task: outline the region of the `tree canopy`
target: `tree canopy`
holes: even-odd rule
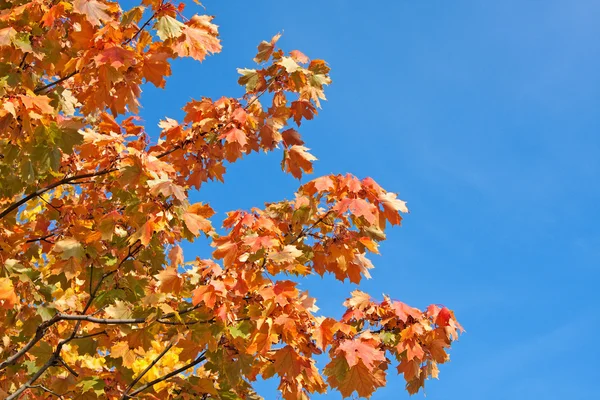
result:
[[[229,211],[219,232],[212,225],[213,210],[208,203],[191,203],[187,196],[208,181],[224,182],[226,167],[253,152],[283,151],[282,169],[297,179],[312,171],[313,157],[299,132],[302,122],[315,118],[330,80],[328,64],[296,50],[285,52],[277,47],[278,35],[259,44],[254,67],[238,70],[243,93],[239,98],[199,98],[183,105],[184,120],[162,119],[160,139],[150,138],[138,114],[141,85],[149,83],[163,89],[171,72],[170,62],[182,56],[200,61],[222,49],[212,16],[190,14],[184,5],[166,0],[143,0],[141,5],[125,11],[119,3],[100,0],[0,1],[0,319],[0,398],[154,399],[177,398],[259,399],[252,385],[257,378],[278,379],[283,399],[301,399],[330,390],[367,397],[385,384],[391,366],[404,376],[408,393],[417,393],[428,378],[438,378],[438,365],[449,360],[448,349],[462,329],[449,309],[435,304],[421,310],[385,296],[378,300],[357,289],[349,294],[341,319],[319,315],[315,300],[296,283],[309,274],[330,275],[359,284],[373,266],[367,255],[377,252],[387,226],[400,224],[407,205],[371,179],[344,175],[323,176],[301,185],[291,199],[267,204],[261,209]],[[215,251],[206,258],[184,257],[181,241],[209,240]],[[319,369],[315,356],[325,353],[329,361]]]

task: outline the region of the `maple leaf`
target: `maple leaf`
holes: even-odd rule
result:
[[[317,346],[323,350],[325,350],[327,346],[333,342],[333,337],[337,330],[336,328],[338,324],[338,322],[331,318],[319,317],[321,318],[317,318],[317,326],[313,334]]]
[[[303,118],[308,120],[312,120],[317,111],[314,106],[310,101],[302,100],[296,100],[298,101],[293,101],[291,105],[291,109],[293,114],[294,120],[299,127]]]
[[[402,219],[398,212],[409,213],[405,202],[396,198],[397,195],[394,193],[388,192],[379,196],[379,200],[383,206],[384,210],[384,214],[387,219],[394,225],[399,225]]]
[[[347,211],[351,212],[353,214],[358,217],[363,217],[371,224],[375,224],[377,219],[376,210],[375,206],[369,203],[363,199],[356,199],[346,198],[337,204],[334,208],[340,215]]]
[[[99,1],[95,0],[73,0],[73,10],[78,13],[83,14],[92,25],[99,25],[103,22],[107,21],[111,19],[111,16],[105,11],[109,10],[109,6]]]
[[[443,363],[449,360],[449,356],[446,351],[446,349],[449,345],[446,340],[440,339],[435,339],[427,343],[426,342],[426,347],[432,359],[439,363]]]
[[[274,50],[276,42],[281,38],[281,34],[277,34],[272,38],[270,42],[264,41],[261,42],[258,47],[258,53],[254,59],[254,61],[258,63],[268,61],[272,54]]]
[[[409,316],[418,321],[422,316],[422,312],[414,307],[411,307],[399,301],[394,301],[392,304],[393,309],[400,320],[405,323],[407,322]]]
[[[167,15],[165,15],[159,18],[158,17],[155,27],[157,30],[157,34],[162,41],[172,38],[176,38],[182,35],[182,30],[185,26],[184,24],[172,17]]]
[[[290,172],[293,176],[299,179],[302,177],[303,171],[306,173],[312,173],[312,162],[318,159],[308,152],[309,149],[303,146],[295,145],[285,152],[284,165],[285,172]]]
[[[298,50],[293,50],[290,52],[290,56],[296,61],[300,63],[305,64],[309,62],[309,61],[308,57]]]
[[[133,244],[139,240],[143,246],[148,246],[152,238],[154,233],[155,223],[154,219],[146,221],[130,238],[128,243]]]
[[[176,267],[168,267],[155,276],[160,284],[160,291],[164,293],[173,293],[177,294],[181,291],[183,284],[182,278],[179,275]]]
[[[0,48],[3,53],[0,117],[0,228],[0,258],[4,260],[0,280],[0,310],[6,322],[2,327],[4,359],[0,359],[0,398],[31,398],[74,393],[81,399],[140,397],[159,399],[185,388],[180,397],[258,398],[251,385],[260,375],[265,379],[279,375],[281,396],[286,399],[304,399],[333,387],[346,396],[368,396],[385,383],[388,350],[398,361],[410,394],[420,390],[427,378],[438,376],[437,364],[448,361],[450,346],[462,329],[451,310],[433,304],[425,313],[385,296],[381,303],[360,291],[353,292],[341,320],[317,316],[316,300],[300,289],[300,278],[315,272],[358,283],[372,268],[365,251],[377,252],[387,221],[398,225],[407,206],[368,177],[362,180],[350,175],[329,175],[304,184],[290,199],[245,211],[228,212],[219,234],[211,227],[212,208],[202,203],[189,204],[188,191],[211,180],[223,182],[226,162],[233,163],[247,154],[284,148],[282,168],[297,178],[312,171],[314,160],[299,133],[290,126],[314,118],[331,80],[326,61],[310,59],[297,49],[287,54],[275,47],[280,35],[259,44],[256,60],[261,67],[238,69],[245,92],[240,98],[203,99],[186,103],[182,120],[161,117],[159,138],[152,138],[139,114],[141,85],[148,82],[164,88],[174,59],[185,56],[200,60],[221,50],[218,29],[209,15],[184,16],[185,4],[153,0],[142,0],[142,5],[125,10],[119,2],[103,0],[45,1],[4,2],[0,14]],[[212,239],[212,260],[184,260],[181,242],[192,240],[202,232]],[[325,369],[328,385],[316,366],[315,356],[329,349],[330,360]],[[59,359],[66,373],[53,374],[51,358]],[[280,273],[293,275],[297,281],[280,280]]]
[[[303,252],[293,245],[286,245],[283,249],[277,252],[273,253],[269,255],[269,259],[274,262],[279,263],[289,263],[295,261],[297,258],[302,256]]]
[[[187,199],[186,193],[182,187],[174,183],[168,178],[149,180],[148,179],[147,183],[150,188],[150,193],[156,196],[162,194],[166,198],[172,196],[177,199],[182,201]]]
[[[105,313],[108,317],[116,319],[127,319],[131,318],[132,314],[131,308],[130,308],[129,304],[125,302],[120,300],[116,300],[113,305],[111,305],[105,308]]]
[[[289,57],[282,57],[282,59],[276,63],[280,65],[285,68],[286,72],[288,73],[292,73],[302,68],[295,62],[293,58]]]
[[[200,203],[196,203],[188,208],[188,209],[183,215],[183,219],[186,226],[192,234],[196,236],[201,232],[210,233],[214,230],[208,218],[214,214],[214,211],[207,205]]]
[[[242,147],[246,146],[247,142],[246,134],[242,130],[235,128],[231,128],[222,135],[222,139],[223,138],[229,143],[237,143]]]
[[[384,352],[375,347],[376,343],[371,343],[374,341],[367,341],[359,339],[352,340],[343,340],[340,344],[336,351],[343,353],[350,368],[358,364],[359,360],[364,364],[366,368],[370,370],[386,360]]]
[[[371,306],[371,297],[367,293],[357,290],[356,290],[351,293],[352,297],[345,301],[344,305],[348,307],[357,308],[355,309],[363,310]]]
[[[183,260],[184,261],[182,248],[178,245],[174,245],[169,252],[169,259],[173,268],[176,268],[178,265],[183,264]]]
[[[0,303],[3,309],[10,309],[14,307],[14,305],[18,303],[18,299],[16,295],[12,281],[8,278],[0,278]]]
[[[73,238],[66,238],[56,242],[54,246],[54,251],[61,254],[61,259],[68,259],[72,257],[79,259],[85,256],[85,252],[83,247],[80,242]]]
[[[382,369],[377,369],[373,371],[369,370],[362,362],[358,362],[355,366],[350,367],[344,357],[332,360],[325,368],[324,372],[327,376],[327,380],[330,386],[339,390],[343,397],[350,397],[354,391],[361,397],[369,398],[376,389],[385,385],[385,373]]]
[[[221,48],[219,40],[216,36],[217,32],[207,28],[206,24],[202,23],[195,26],[185,25],[182,29],[183,33],[172,46],[176,54],[181,57],[188,56],[200,61],[201,61],[205,58],[207,54],[220,52]]]
[[[304,142],[301,138],[300,134],[295,130],[292,128],[290,128],[282,132],[282,138],[285,143],[286,146],[301,145],[305,144],[304,143]]]
[[[167,60],[171,55],[166,52],[152,54],[144,59],[142,70],[143,75],[146,80],[153,83],[156,86],[160,88],[164,88],[166,82],[165,77],[171,75],[171,70],[169,62]]]
[[[110,352],[111,357],[117,358],[121,358],[123,359],[122,363],[126,368],[130,368],[133,364],[137,357],[134,351],[130,349],[130,345],[125,341],[121,341],[116,343],[111,347]]]
[[[255,91],[259,85],[261,81],[261,77],[255,69],[246,69],[238,68],[237,71],[242,76],[238,79],[238,83],[245,86],[247,92],[249,93]]]
[[[63,113],[68,116],[72,116],[76,113],[76,108],[82,105],[73,95],[72,91],[68,89],[64,89],[60,95],[60,100],[59,100]]]
[[[288,345],[283,348],[276,351],[274,355],[274,367],[277,372],[280,376],[289,376],[294,377],[299,375],[302,371],[307,363],[305,361],[292,347]]]

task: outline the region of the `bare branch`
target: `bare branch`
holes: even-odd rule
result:
[[[34,337],[20,350],[12,356],[7,359],[0,364],[0,371],[7,367],[14,364],[21,357],[29,351],[36,343],[42,339],[45,334],[47,329],[54,324],[61,320],[58,314],[49,320],[44,322],[36,329],[36,333]]]
[[[126,45],[132,42],[148,25],[156,16],[157,14],[156,12],[151,16],[150,16],[148,20],[144,22],[144,24],[138,29],[134,35],[123,43],[123,45]]]
[[[28,389],[39,389],[51,394],[59,398],[59,399],[63,399],[63,395],[57,393],[42,385],[32,385],[34,386],[29,386]]]
[[[58,356],[57,357],[57,361],[74,376],[77,377],[80,375],[75,371],[66,363],[62,357]],[[74,336],[73,340],[75,338]]]
[[[52,243],[53,242],[49,242],[47,239],[56,235],[58,233],[51,233],[41,237],[30,239],[27,240],[26,243],[31,243],[39,241],[44,241],[48,243]]]
[[[311,226],[307,227],[300,232],[289,244],[293,244],[308,233],[308,232],[316,227],[319,223],[323,222],[325,218],[331,214],[332,212],[333,211],[329,210],[314,223]]]
[[[59,186],[67,184],[77,184],[90,183],[89,181],[79,182],[77,181],[82,179],[96,177],[108,174],[119,170],[119,168],[107,168],[96,172],[78,175],[77,175],[57,181],[26,196],[20,200],[13,203],[0,213],[0,219],[4,218],[8,214],[35,197],[40,195]],[[182,149],[192,142],[192,141],[188,139],[156,156],[158,159],[163,158],[172,153],[180,149]],[[249,102],[244,108],[245,111],[264,94],[265,94],[276,80],[277,79],[273,79],[262,92],[261,92]],[[234,120],[230,118],[220,130],[224,129]]]
[[[76,336],[72,339],[76,340],[79,339],[84,339],[96,336],[103,335],[107,335],[109,334],[105,331],[99,331],[101,332],[90,333],[92,334],[80,335]]]
[[[137,376],[127,388],[122,398],[122,400],[129,398],[128,394],[130,391],[148,371],[172,348],[175,342],[170,342],[165,348],[143,371]]]
[[[38,94],[39,93],[51,88],[54,86],[59,84],[67,80],[80,72],[79,70],[76,70],[61,78],[47,84],[41,87],[34,89],[34,93]]]
[[[39,93],[51,88],[59,84],[80,73],[80,70],[75,70],[67,75],[43,86],[34,89],[34,93],[38,94]],[[122,45],[127,45],[137,37],[148,25],[156,16],[158,14],[154,13],[136,32],[131,38],[123,42]],[[26,60],[24,56],[23,61]]]
[[[42,375],[44,374],[47,369],[55,364],[56,360],[56,356],[54,354],[27,382],[21,386],[13,393],[6,398],[6,400],[14,400],[18,398],[24,391],[31,387],[36,380]]]
[[[91,173],[77,175],[57,181],[43,188],[39,189],[32,193],[24,197],[20,200],[13,203],[0,213],[0,219],[4,218],[5,216],[30,200],[57,187],[79,179],[86,178],[95,177],[105,175],[118,170],[115,168],[110,168]]]
[[[132,398],[138,394],[144,391],[158,383],[166,380],[181,373],[194,366],[200,363],[206,359],[205,352],[203,352],[193,361],[176,370],[171,372],[144,385],[132,393],[130,394],[126,394],[122,399],[126,400],[127,399]]]

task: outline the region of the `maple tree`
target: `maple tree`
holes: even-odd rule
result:
[[[214,212],[208,203],[189,203],[188,194],[210,180],[223,182],[226,167],[249,153],[283,148],[282,169],[298,179],[312,170],[313,157],[296,128],[316,115],[329,80],[329,66],[296,50],[286,53],[276,47],[279,35],[259,45],[255,69],[238,69],[245,92],[240,98],[200,99],[185,103],[183,121],[166,118],[160,122],[160,139],[152,143],[137,114],[142,83],[164,88],[172,60],[187,56],[199,61],[221,49],[217,27],[207,15],[184,16],[184,5],[164,0],[143,0],[141,5],[124,11],[119,3],[98,0],[18,0],[0,2],[0,252],[0,398],[30,398],[196,398],[245,399],[258,397],[251,384],[258,378],[278,377],[284,399],[300,399],[335,388],[345,397],[356,395],[367,397],[386,383],[386,373],[392,363],[405,380],[408,393],[416,393],[449,357],[447,351],[462,329],[448,308],[432,305],[422,311],[385,296],[380,302],[358,289],[350,294],[341,319],[319,316],[315,301],[293,281],[310,274],[329,275],[359,284],[373,266],[365,254],[377,253],[387,225],[400,225],[406,204],[369,178],[335,175],[318,178],[301,185],[293,200],[266,204],[264,208],[229,212],[219,234],[210,222]],[[215,248],[211,259],[185,260],[180,243],[204,236]],[[322,372],[314,356],[325,352],[330,359]]]

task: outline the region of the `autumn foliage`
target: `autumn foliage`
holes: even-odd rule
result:
[[[406,204],[369,178],[335,175],[318,178],[302,185],[292,199],[268,204],[263,208],[228,213],[219,232],[212,225],[213,209],[206,203],[189,203],[188,194],[209,180],[224,182],[226,167],[252,152],[283,151],[282,169],[297,179],[312,171],[313,157],[298,130],[302,123],[313,118],[325,97],[323,87],[331,82],[327,64],[295,50],[287,53],[275,47],[279,36],[259,45],[254,68],[240,69],[241,98],[199,98],[184,105],[183,121],[166,118],[160,122],[160,139],[151,141],[138,115],[141,86],[147,83],[164,88],[172,60],[187,56],[199,61],[221,49],[217,27],[208,15],[191,15],[182,5],[163,0],[143,0],[141,5],[125,11],[118,3],[101,0],[20,0],[0,2],[0,315],[0,398],[155,399],[179,398],[258,399],[252,385],[258,377],[278,379],[283,399],[301,399],[333,389],[345,396],[368,396],[386,384],[387,375],[403,374],[409,394],[418,392],[428,378],[438,378],[438,364],[448,361],[448,349],[461,328],[448,308],[432,305],[423,311],[387,297],[377,300],[358,290],[350,293],[341,319],[320,316],[314,300],[294,282],[310,274],[327,275],[359,284],[373,266],[367,255],[376,252],[387,225],[400,225]],[[210,259],[184,257],[180,242],[209,239],[215,249]],[[329,357],[324,368],[318,368],[315,356],[324,353]]]

